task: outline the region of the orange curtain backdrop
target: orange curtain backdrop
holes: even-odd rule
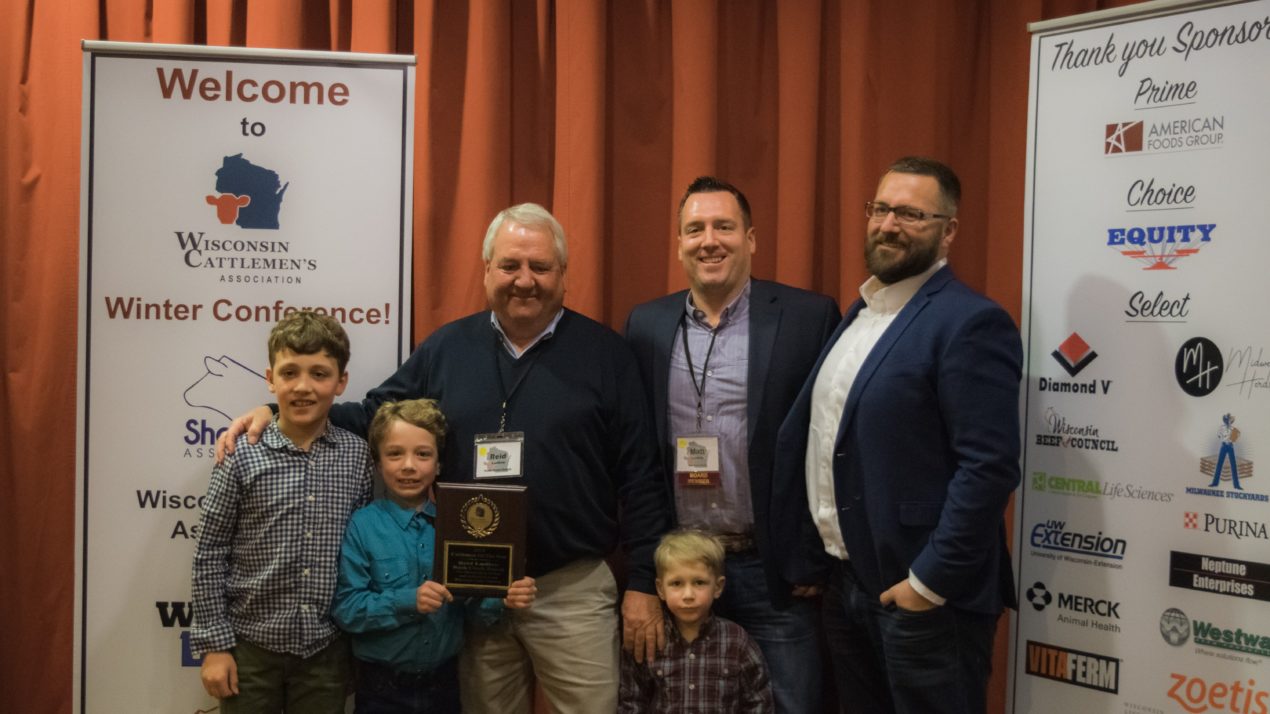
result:
[[[485,227],[497,209],[532,200],[552,208],[572,235],[567,304],[619,329],[631,306],[686,284],[674,255],[675,212],[681,191],[697,174],[712,173],[734,181],[750,195],[758,237],[755,274],[833,294],[846,306],[863,278],[861,204],[871,196],[879,171],[899,154],[918,153],[944,158],[960,172],[965,188],[961,229],[951,260],[959,275],[1019,315],[1029,35],[1025,23],[1125,4],[1132,0],[503,0],[13,0],[0,4],[0,227],[0,331],[3,335],[0,415],[0,711],[71,711],[76,403],[75,380],[82,39],[409,53],[418,55],[414,215],[414,339],[483,305],[479,251]],[[1004,632],[998,646],[995,712],[1001,710]]]

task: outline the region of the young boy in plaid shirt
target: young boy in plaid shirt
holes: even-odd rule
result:
[[[208,694],[221,700],[221,713],[276,711],[342,714],[352,678],[348,646],[328,613],[335,588],[341,540],[351,513],[371,500],[372,462],[365,440],[330,424],[326,418],[334,399],[346,388],[349,341],[344,329],[331,317],[301,310],[282,319],[272,330],[268,343],[270,368],[265,373],[270,391],[277,397],[278,413],[255,445],[241,436],[234,453],[214,468],[202,512],[202,530],[194,557],[192,582],[194,618],[190,649],[203,656],[201,679]]]

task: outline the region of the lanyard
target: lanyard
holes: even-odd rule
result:
[[[717,328],[711,331],[711,337],[703,365],[700,384],[698,384],[692,361],[689,344],[686,315],[682,315],[680,325],[686,361],[693,386],[697,396],[696,413],[696,428],[699,432],[702,428],[703,406],[703,398],[709,362],[718,332]]]
[[[500,361],[500,352],[506,351],[502,343],[502,337],[496,332],[494,336],[495,340],[495,350],[493,354],[502,397],[500,408],[500,414],[499,433],[505,433],[508,407],[523,382],[535,365],[538,355],[537,350],[529,360],[528,364],[512,386],[509,392],[504,381]],[[540,345],[535,345],[532,350]]]

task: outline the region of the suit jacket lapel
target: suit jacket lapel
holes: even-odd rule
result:
[[[769,373],[782,310],[778,297],[771,291],[766,281],[752,280],[750,297],[749,364],[747,378],[747,444],[751,442],[757,425],[766,384],[766,377]]]
[[[668,411],[669,377],[672,347],[678,331],[680,319],[684,314],[686,295],[686,290],[675,294],[676,299],[668,302],[665,310],[660,311],[654,318],[653,332],[655,361],[653,370],[654,418],[659,446],[669,443],[667,411]]]
[[[930,301],[932,295],[942,288],[953,276],[946,265],[929,278],[917,291],[883,333],[862,364],[848,394],[835,443],[840,443],[856,412],[861,394],[885,360],[886,356]],[[859,300],[852,308],[851,316],[852,320],[864,306],[863,300]]]

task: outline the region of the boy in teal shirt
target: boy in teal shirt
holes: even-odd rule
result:
[[[356,706],[357,713],[406,712],[447,714],[460,712],[456,656],[463,643],[463,622],[465,615],[496,620],[503,607],[529,607],[536,593],[532,577],[515,581],[502,602],[490,599],[456,603],[448,589],[429,578],[434,562],[435,512],[431,489],[437,475],[447,425],[434,400],[420,399],[382,404],[368,429],[370,449],[383,479],[387,495],[353,514],[345,533],[332,616],[350,634],[358,671]]]

